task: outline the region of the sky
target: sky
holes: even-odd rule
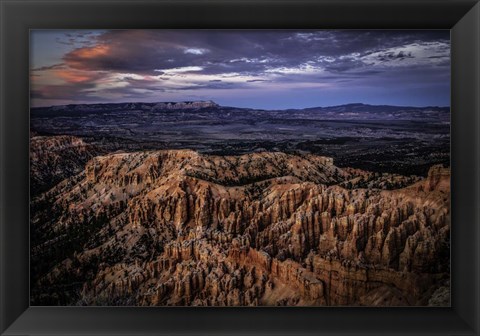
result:
[[[221,105],[268,109],[281,109],[339,105],[351,103],[408,106],[450,106],[450,30],[182,30],[32,30],[30,40],[30,82],[32,107],[83,103],[155,102],[203,100],[212,100]]]

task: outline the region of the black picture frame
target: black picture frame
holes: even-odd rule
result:
[[[474,0],[382,0],[315,0],[261,0],[257,1],[243,0],[180,0],[174,1],[92,0],[0,0],[1,46],[0,93],[0,335],[282,335],[479,335],[480,280],[479,276],[480,214],[480,4]],[[342,29],[347,28],[370,29],[451,29],[452,47],[452,139],[451,152],[452,176],[452,308],[312,308],[250,308],[124,307],[29,307],[29,29],[42,29],[102,28],[295,28]]]

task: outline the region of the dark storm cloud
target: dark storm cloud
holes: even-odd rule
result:
[[[59,64],[55,64],[48,66],[44,66],[30,70],[33,71],[42,71],[56,69],[60,69],[65,67],[65,64],[63,63],[57,63]]]
[[[210,74],[229,72],[254,73],[276,67],[292,67],[310,61],[320,64],[333,71],[345,71],[362,66],[359,57],[390,48],[409,44],[444,41],[448,42],[448,32],[434,31],[427,32],[419,31],[339,31],[297,32],[285,31],[211,31],[117,30],[107,32],[97,38],[97,45],[76,49],[64,56],[65,62],[74,68],[86,70],[102,70],[149,73],[153,71],[188,66],[200,66],[204,68],[203,73]],[[401,51],[395,55],[391,52],[383,54],[385,59],[393,57],[413,57]],[[349,55],[357,52],[358,57],[335,59],[343,55]],[[333,64],[318,58],[333,57]]]
[[[85,32],[76,30],[69,33],[66,33],[62,36],[55,39],[56,43],[77,48],[77,47],[81,47],[92,46],[96,41],[96,35],[92,32]]]

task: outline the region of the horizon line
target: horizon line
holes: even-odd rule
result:
[[[210,99],[211,100],[190,100],[168,101],[155,101],[151,102],[139,101],[106,102],[78,103],[60,104],[56,105],[34,106],[30,106],[30,109],[43,108],[48,108],[64,106],[91,105],[98,105],[121,104],[140,104],[138,103],[147,104],[174,103],[199,102],[208,102],[213,103],[221,107],[240,108],[245,109],[268,110],[272,111],[291,110],[300,110],[312,108],[327,108],[344,106],[351,105],[363,105],[379,107],[377,106],[403,107],[407,107],[426,108],[430,107],[441,108],[451,108],[451,105],[400,105],[378,104],[373,104],[358,102],[352,102],[334,105],[319,105],[302,107],[280,108],[267,108],[247,107],[243,107],[227,105],[221,105]]]

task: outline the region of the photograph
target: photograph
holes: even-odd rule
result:
[[[451,33],[450,29],[342,30],[240,29],[31,29],[29,47],[30,105],[29,115],[30,255],[30,306],[185,306],[222,307],[245,306],[324,307],[451,307],[451,114],[460,112],[451,110]]]

